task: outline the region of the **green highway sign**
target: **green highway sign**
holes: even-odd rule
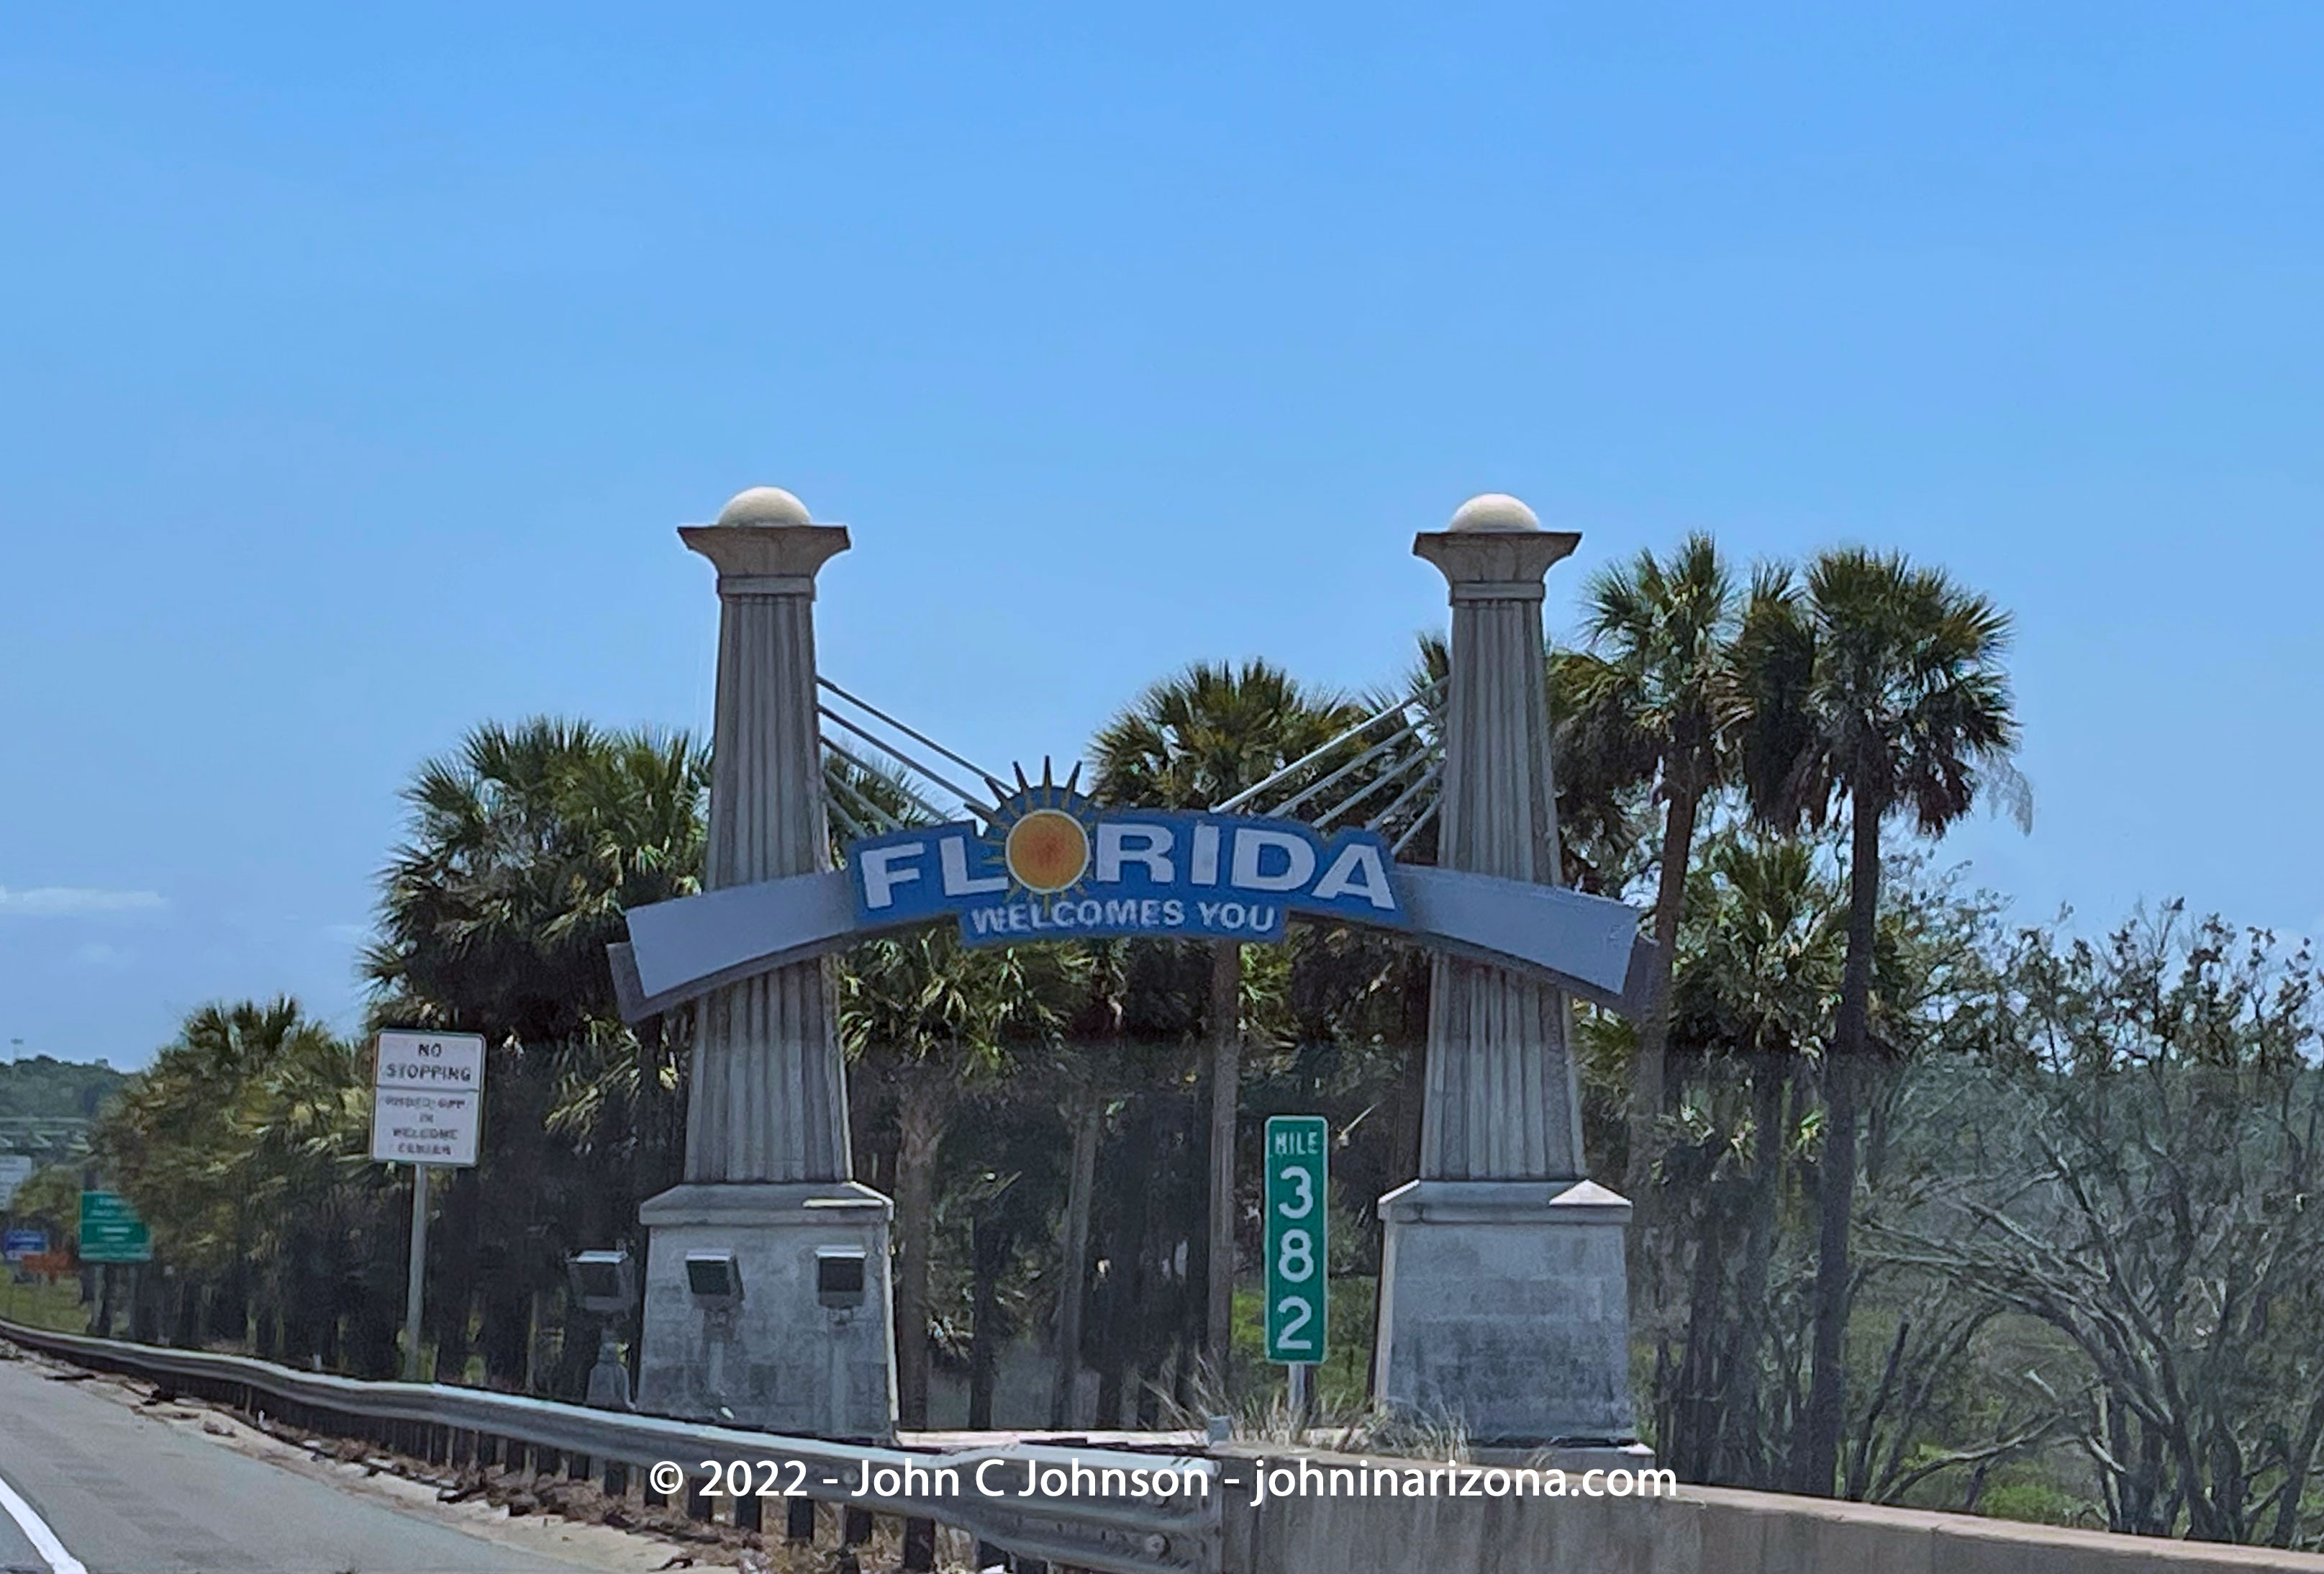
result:
[[[85,1191],[80,1194],[78,1257],[84,1263],[143,1263],[152,1258],[150,1231],[127,1200],[117,1194],[101,1191]]]
[[[1326,1231],[1329,1131],[1325,1118],[1314,1116],[1269,1116],[1265,1125],[1266,1359],[1286,1365],[1315,1365],[1323,1361],[1327,1315]]]

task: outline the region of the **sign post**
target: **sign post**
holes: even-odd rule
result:
[[[1265,1191],[1265,1305],[1266,1359],[1286,1366],[1295,1414],[1304,1418],[1307,1408],[1310,1369],[1323,1359],[1328,1317],[1328,1123],[1320,1116],[1269,1116],[1264,1128]]]
[[[412,1203],[404,1325],[404,1349],[403,1375],[409,1383],[421,1380],[421,1343],[424,1274],[429,1214],[429,1167],[424,1164],[413,1165]]]
[[[372,1158],[381,1162],[410,1162],[415,1171],[404,1330],[404,1375],[408,1382],[420,1379],[421,1329],[430,1167],[474,1167],[480,1131],[485,1042],[481,1035],[388,1030],[378,1034],[374,1060]]]

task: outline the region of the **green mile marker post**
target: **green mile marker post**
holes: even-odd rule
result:
[[[1328,1317],[1328,1122],[1321,1116],[1269,1116],[1264,1128],[1266,1259],[1265,1317],[1267,1360],[1287,1366],[1293,1410],[1305,1418],[1310,1369],[1323,1359]]]

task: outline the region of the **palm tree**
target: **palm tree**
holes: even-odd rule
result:
[[[1099,732],[1093,743],[1093,795],[1101,802],[1178,809],[1207,808],[1231,799],[1360,720],[1365,712],[1337,694],[1310,690],[1278,667],[1254,659],[1240,665],[1198,663],[1155,685]],[[1240,1069],[1242,958],[1240,943],[1221,940],[1213,946],[1208,1017],[1212,1040],[1209,1230],[1205,1258],[1204,1354],[1222,1383],[1228,1370],[1235,1254],[1235,1148]]]
[[[693,1014],[681,1010],[632,1028],[618,1018],[605,947],[623,938],[629,909],[698,892],[705,862],[707,755],[687,735],[602,729],[587,723],[540,718],[475,728],[452,755],[423,764],[406,790],[410,830],[382,876],[381,937],[364,959],[374,989],[373,1023],[423,1023],[480,1032],[489,1040],[493,1107],[481,1171],[463,1171],[447,1190],[441,1240],[449,1271],[437,1278],[439,1363],[454,1376],[466,1363],[469,1295],[483,1290],[489,1371],[505,1381],[520,1375],[533,1292],[561,1282],[558,1245],[600,1246],[632,1229],[637,1204],[677,1179],[684,1139],[684,1077]],[[903,783],[830,757],[825,768],[845,786],[830,793],[835,845],[852,834],[837,806],[872,802],[888,821],[920,816]],[[522,1174],[520,1199],[509,1213],[483,1214],[478,1195],[485,1172]],[[591,1346],[568,1340],[580,1361]]]
[[[560,1233],[598,1245],[634,1218],[634,1207],[677,1162],[679,1052],[665,1023],[636,1035],[619,1022],[604,948],[622,936],[624,911],[699,889],[707,761],[683,735],[606,732],[585,723],[540,718],[517,726],[479,726],[452,755],[423,763],[403,794],[411,810],[410,831],[381,877],[380,938],[364,959],[374,987],[373,1020],[475,1031],[486,1036],[492,1105],[480,1171],[463,1171],[446,1194],[447,1274],[439,1282],[439,1358],[456,1377],[466,1357],[468,1293],[483,1291],[484,1351],[490,1375],[510,1384],[523,1377],[534,1292],[561,1282]],[[486,1172],[520,1175],[512,1208],[484,1214],[478,1199]],[[588,1162],[604,1150],[625,1154],[625,1165]]]
[[[543,1048],[576,1036],[587,1023],[616,1015],[604,947],[623,937],[622,914],[628,908],[699,890],[707,759],[684,735],[606,733],[586,723],[538,718],[515,727],[489,723],[472,731],[453,755],[424,763],[402,794],[411,808],[411,833],[382,875],[381,938],[364,958],[380,1005],[448,1026],[451,1020]]]
[[[543,926],[544,940],[583,948],[591,968],[610,941],[625,938],[628,910],[699,892],[706,843],[707,757],[687,735],[642,731],[602,734],[574,759],[560,794],[560,813],[573,823],[580,849],[566,868],[567,899]],[[693,1018],[680,1011],[629,1028],[604,999],[595,999],[587,1026],[563,1055],[549,1124],[570,1135],[583,1156],[617,1159],[632,1180],[625,1197],[612,1188],[590,1187],[593,1214],[649,1197],[678,1180],[683,1139],[682,1073]],[[591,1239],[609,1239],[629,1222],[604,1215],[584,1227]]]
[[[1687,1479],[1747,1486],[1780,1485],[1772,1471],[1789,1439],[1777,1435],[1789,1395],[1770,1395],[1763,1355],[1771,1319],[1770,1273],[1778,1256],[1778,1226],[1794,1191],[1785,1160],[1799,1114],[1793,1091],[1795,1067],[1827,1037],[1844,960],[1846,898],[1812,841],[1729,831],[1710,841],[1693,875],[1671,1013],[1673,1048],[1702,1086],[1682,1092],[1689,1114],[1748,1095],[1748,1106],[1729,1109],[1727,1122],[1691,1132],[1664,1160],[1673,1169],[1664,1255],[1678,1260],[1684,1236],[1692,1234],[1694,1260],[1683,1353],[1655,1407],[1673,1461]]]
[[[1567,726],[1594,737],[1598,751],[1653,779],[1665,812],[1653,929],[1656,957],[1646,1010],[1638,1028],[1628,1119],[1627,1188],[1641,1215],[1632,1227],[1640,1236],[1650,1219],[1651,1176],[1662,1105],[1673,961],[1686,903],[1689,866],[1702,804],[1729,776],[1733,716],[1733,648],[1740,620],[1734,580],[1710,535],[1690,535],[1666,561],[1643,550],[1630,563],[1604,569],[1590,581],[1585,629],[1592,650],[1569,658],[1572,671],[1564,685],[1574,709]]]
[[[337,1322],[345,1298],[332,1270],[355,1265],[341,1247],[347,1221],[372,1212],[382,1187],[367,1161],[364,1079],[360,1051],[303,1014],[295,999],[204,1005],[191,1013],[150,1068],[132,1079],[92,1134],[92,1147],[108,1175],[153,1227],[157,1252],[178,1272],[184,1292],[206,1282],[215,1330],[238,1341],[244,1337],[254,1291],[263,1322],[279,1319],[295,1354],[322,1354],[321,1328]],[[190,1333],[198,1332],[198,1309],[188,1305],[177,1321]]]
[[[2030,825],[2026,789],[2009,762],[2019,734],[2002,658],[2011,633],[2008,616],[1939,569],[1912,566],[1903,555],[1844,547],[1818,556],[1797,585],[1787,570],[1764,570],[1756,577],[1741,638],[1740,662],[1748,690],[1742,765],[1752,807],[1775,827],[1822,826],[1846,806],[1849,827],[1849,907],[1841,990],[1823,1075],[1826,1119],[1817,1186],[1819,1221],[1811,1393],[1794,1454],[1796,1491],[1831,1495],[1845,1421],[1844,1338],[1849,1301],[1849,1229],[1858,1165],[1856,1062],[1866,1053],[1874,975],[1883,823],[1891,813],[1909,812],[1919,833],[1935,837],[1968,812],[1978,796],[1997,794]]]

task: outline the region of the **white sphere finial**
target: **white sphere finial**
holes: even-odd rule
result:
[[[1540,522],[1532,509],[1517,497],[1503,493],[1489,493],[1471,497],[1455,511],[1447,529],[1453,532],[1529,532],[1541,530]]]
[[[798,526],[811,523],[807,508],[794,494],[775,486],[754,486],[735,495],[722,510],[716,522],[719,526]]]

